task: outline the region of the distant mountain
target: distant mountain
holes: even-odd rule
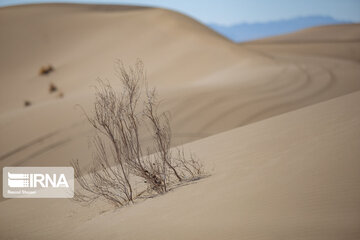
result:
[[[352,23],[348,21],[343,21],[337,20],[331,17],[325,16],[309,16],[307,17],[299,17],[291,19],[275,21],[260,23],[242,23],[229,26],[226,26],[214,24],[208,24],[208,27],[223,35],[231,40],[235,42],[241,42],[253,40],[292,32],[300,30],[305,28],[323,25]]]

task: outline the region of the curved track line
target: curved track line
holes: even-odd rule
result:
[[[9,157],[32,146],[45,140],[55,135],[61,131],[62,130],[56,130],[33,140],[12,150],[0,156],[0,161],[4,160]]]
[[[227,117],[233,114],[238,111],[242,110],[245,107],[260,103],[274,99],[276,99],[279,97],[287,96],[287,95],[295,93],[303,89],[308,87],[311,83],[311,79],[308,73],[306,71],[305,73],[305,77],[306,77],[301,83],[301,84],[294,89],[288,90],[290,91],[281,92],[277,94],[272,94],[268,96],[259,98],[257,99],[244,102],[242,104],[232,107],[221,114],[216,118],[212,120],[206,124],[201,128],[200,132],[208,130],[210,128],[219,121],[225,117]],[[290,83],[288,86],[293,86],[295,85]]]
[[[310,98],[321,95],[322,94],[332,88],[333,86],[336,82],[336,80],[333,73],[323,67],[320,68],[325,69],[325,71],[328,75],[329,76],[328,80],[324,86],[320,89],[310,94],[298,99],[290,101],[275,105],[255,114],[250,116],[241,122],[238,126],[242,126],[246,124],[248,124],[255,121],[255,120],[259,118],[259,116],[266,114],[273,111],[277,109],[280,109],[287,105],[292,104],[294,104],[299,101],[303,99]]]

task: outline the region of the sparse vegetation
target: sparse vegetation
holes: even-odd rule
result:
[[[24,103],[25,108],[26,107],[31,106],[31,102],[29,100],[25,100]]]
[[[58,89],[56,85],[52,83],[49,85],[49,92],[52,93],[57,91]]]
[[[48,66],[42,66],[39,71],[39,75],[47,75],[52,72],[54,71],[54,67],[50,65],[46,65]]]
[[[175,185],[200,178],[204,172],[201,164],[192,154],[188,154],[182,149],[171,149],[171,129],[168,113],[159,111],[159,103],[155,89],[150,89],[146,83],[146,79],[143,64],[139,59],[133,67],[126,68],[121,62],[117,63],[116,72],[122,86],[122,92],[117,92],[109,83],[100,80],[99,85],[96,89],[96,97],[93,116],[86,115],[89,122],[97,133],[93,140],[95,151],[93,163],[87,171],[82,171],[77,160],[72,162],[75,172],[75,178],[81,188],[75,192],[74,200],[87,203],[100,198],[105,199],[116,206],[122,206],[132,202],[137,198],[166,193]],[[153,144],[149,147],[145,147],[140,138],[146,132],[150,133]]]

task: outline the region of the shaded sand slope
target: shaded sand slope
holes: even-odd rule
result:
[[[188,92],[192,81],[241,62],[248,62],[261,57],[249,58],[254,54],[249,54],[197,22],[182,15],[167,10],[105,6],[97,6],[52,4],[9,7],[0,9],[0,52],[0,77],[1,81],[0,96],[0,155],[1,165],[52,165],[67,164],[71,158],[90,159],[87,146],[87,137],[89,129],[83,124],[80,110],[73,107],[78,103],[86,108],[92,104],[94,90],[90,87],[95,84],[97,77],[109,78],[112,83],[117,84],[114,80],[113,67],[116,58],[121,58],[128,64],[132,64],[135,59],[139,57],[145,62],[150,82],[159,87],[163,97],[167,98],[179,93],[171,102],[170,108],[187,97],[184,93]],[[181,131],[180,140],[187,141],[203,137],[191,128],[187,132]],[[45,77],[38,76],[39,67],[49,63],[55,67],[55,72]],[[48,88],[50,83],[55,83],[65,98],[59,98],[57,93],[50,94]],[[27,108],[22,107],[24,100],[30,100],[34,105]],[[196,97],[198,91],[188,93]]]
[[[230,42],[194,20],[177,13],[160,9],[129,7],[47,4],[0,8],[0,112],[0,166],[45,166],[68,165],[70,160],[77,159],[86,164],[91,160],[91,151],[88,145],[88,138],[92,133],[79,110],[75,107],[78,103],[88,110],[93,101],[93,88],[97,77],[107,78],[117,87],[113,71],[114,60],[119,57],[129,64],[139,57],[145,61],[149,82],[157,87],[164,101],[164,108],[172,112],[174,144],[186,143],[214,134],[349,93],[360,89],[360,71],[359,62],[319,56],[301,57],[295,54],[280,58],[269,52],[263,52]],[[38,69],[45,64],[52,64],[56,71],[45,77],[38,76]],[[65,97],[60,98],[57,93],[49,93],[48,88],[50,83],[56,84]],[[30,100],[34,105],[26,108],[22,105],[24,100]],[[353,50],[340,53],[352,58]]]
[[[0,223],[0,232],[4,238],[12,237],[32,239],[220,239],[358,239],[360,235],[360,189],[359,163],[360,149],[360,110],[357,106],[360,99],[360,91],[226,132],[188,144],[186,147],[195,151],[204,162],[212,175],[195,184],[187,185],[167,194],[115,211],[108,211],[100,215],[95,216],[102,206],[93,207],[89,209],[81,208],[68,200],[8,200],[0,203],[1,218]]]
[[[145,61],[150,75],[162,69],[169,71],[180,63],[183,69],[171,72],[172,78],[160,77],[157,81],[162,84],[196,79],[196,74],[203,74],[209,70],[196,67],[196,62],[212,57],[222,59],[217,61],[208,61],[208,67],[216,69],[224,67],[237,57],[236,53],[232,54],[237,45],[224,43],[229,42],[193,20],[177,13],[159,9],[150,9],[138,7],[96,6],[65,4],[42,4],[1,8],[1,49],[2,55],[0,59],[2,85],[7,84],[7,88],[1,88],[1,101],[1,112],[22,107],[22,98],[28,98],[37,102],[42,102],[50,98],[47,93],[47,82],[54,81],[65,91],[65,96],[79,91],[81,87],[87,86],[99,76],[108,77],[107,73],[111,73],[113,69],[113,63],[116,58],[120,58],[129,63],[139,57]],[[55,73],[46,78],[36,76],[40,67],[47,64],[51,64],[57,69]],[[196,49],[203,54],[193,59],[187,56],[196,56]],[[204,51],[215,45],[217,47],[210,52]],[[14,93],[24,93],[22,97]]]

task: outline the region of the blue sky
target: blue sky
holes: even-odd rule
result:
[[[122,4],[144,5],[162,7],[178,11],[188,15],[204,23],[214,23],[228,25],[246,22],[250,23],[257,22],[263,22],[275,20],[286,19],[301,16],[317,15],[330,16],[339,20],[349,20],[355,22],[360,22],[360,0],[150,0],[108,0],[104,1],[98,0],[63,0],[59,2],[95,3]],[[55,2],[60,1],[38,0],[0,0],[0,6],[12,5],[26,3]]]

